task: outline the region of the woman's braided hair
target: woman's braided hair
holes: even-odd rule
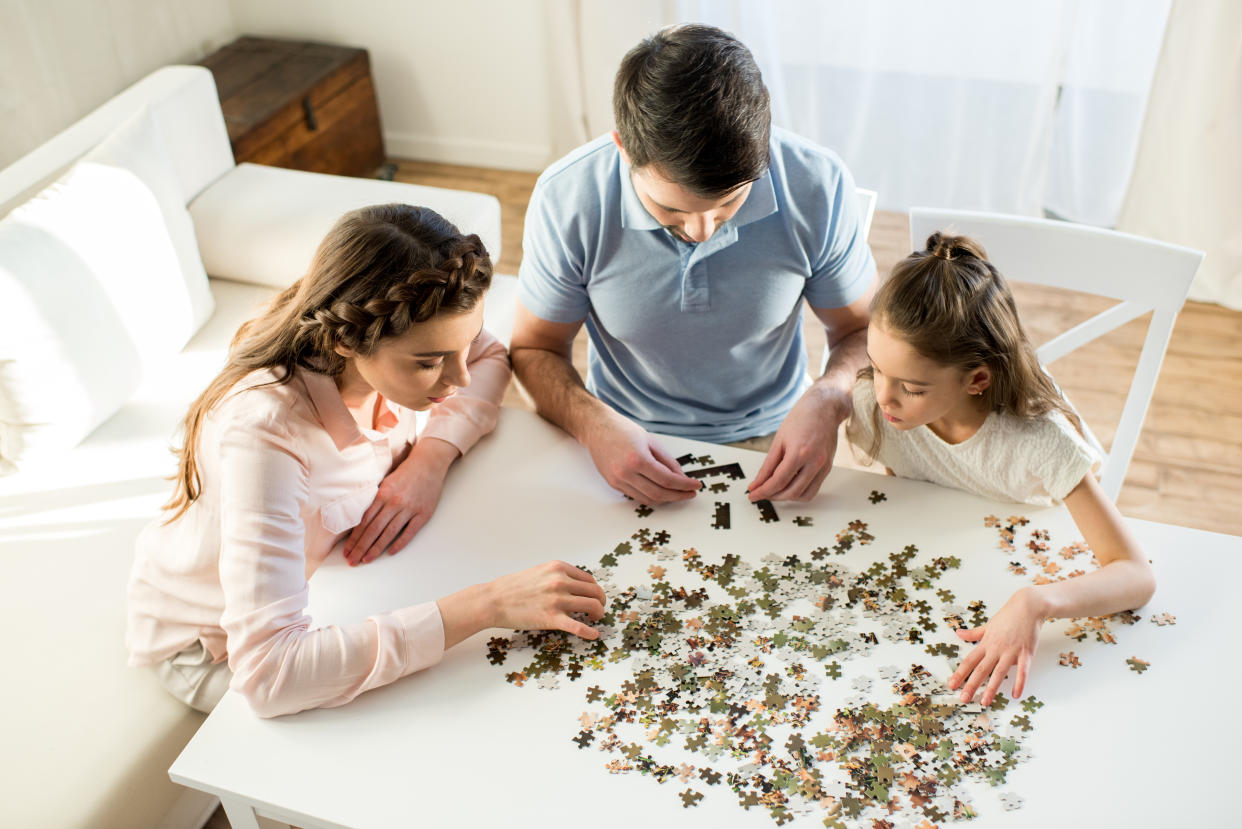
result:
[[[174,452],[180,457],[174,495],[164,508],[172,513],[168,522],[180,517],[201,492],[196,456],[198,438],[207,414],[233,387],[254,371],[268,369],[275,374],[274,384],[288,383],[297,368],[337,377],[347,365],[346,358],[337,352],[338,346],[363,356],[371,354],[381,341],[404,334],[413,326],[441,315],[472,311],[490,284],[493,264],[478,235],[465,235],[432,209],[401,204],[388,204],[355,209],[338,220],[317,249],[307,274],[277,296],[260,316],[242,325],[232,340],[226,366],[189,409],[184,422],[185,444]]]

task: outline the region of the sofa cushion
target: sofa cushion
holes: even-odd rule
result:
[[[208,187],[189,204],[203,262],[210,276],[283,288],[304,275],[320,242],[343,213],[366,205],[399,202],[429,207],[456,225],[464,233],[478,233],[495,263],[500,257],[500,211],[498,199],[490,195],[388,181],[327,175],[242,163]]]
[[[214,304],[207,277],[199,252],[193,224],[185,203],[163,129],[149,108],[143,106],[105,140],[83,157],[82,161],[102,164],[127,170],[135,175],[150,189],[158,204],[178,261],[186,295],[190,299],[191,317],[182,345],[200,328],[212,314]]]
[[[138,385],[145,372],[155,371],[177,354],[210,313],[211,301],[200,265],[185,250],[185,223],[181,227],[181,256],[167,224],[159,197],[147,181],[163,192],[174,179],[148,116],[140,112],[51,186],[0,221],[0,307],[6,308],[6,324],[0,327],[0,473],[70,449],[119,408]]]

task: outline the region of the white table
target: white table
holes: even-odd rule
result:
[[[253,715],[239,696],[228,694],[169,770],[173,781],[219,795],[235,829],[254,828],[256,814],[306,827],[487,826],[654,825],[775,827],[765,809],[742,810],[727,786],[692,785],[707,795],[693,808],[683,808],[676,792],[686,788],[676,777],[663,784],[639,773],[609,774],[604,766],[614,755],[573,744],[587,684],[615,687],[629,673],[619,664],[554,690],[510,685],[503,676],[519,662],[494,667],[485,659],[490,630],[455,647],[436,667],[363,695],[346,706],[264,721]],[[912,566],[936,556],[958,555],[963,565],[936,584],[954,590],[961,604],[980,597],[993,613],[1015,588],[1031,580],[1008,572],[1007,561],[1021,557],[997,549],[997,530],[983,526],[983,516],[1021,514],[1051,533],[1054,550],[1079,538],[1066,511],[999,504],[935,486],[844,469],[834,470],[814,503],[775,505],[783,520],[766,525],[745,501],[743,480],[721,495],[705,491],[694,502],[659,508],[645,519],[600,480],[584,451],[562,433],[527,412],[504,410],[497,431],[457,464],[435,517],[405,551],[362,568],[328,564],[311,579],[312,616],[318,624],[357,620],[377,611],[431,599],[472,583],[555,557],[589,566],[640,527],[668,530],[678,551],[694,545],[707,560],[732,552],[755,564],[768,552],[804,554],[859,517],[877,539],[835,559],[857,572],[912,542],[921,550]],[[1047,624],[1027,690],[1045,702],[1025,743],[1033,755],[1001,787],[1026,799],[1019,811],[1005,812],[987,785],[972,789],[980,816],[970,826],[1097,825],[1220,824],[1236,820],[1239,720],[1230,698],[1242,676],[1233,635],[1241,619],[1234,594],[1242,573],[1242,542],[1239,538],[1135,520],[1131,523],[1158,572],[1159,590],[1137,625],[1111,624],[1118,644],[1069,641],[1063,620]],[[951,671],[946,657],[926,655],[922,645],[882,642],[871,655],[844,663],[845,678],[823,681],[823,706],[829,715],[852,690],[845,680],[883,664],[921,663],[943,678]],[[717,463],[740,461],[749,477],[759,468],[757,453],[669,438],[662,441],[674,453],[710,454]],[[715,500],[732,503],[732,529],[711,528]],[[1058,653],[1073,650],[1083,660],[1081,670],[1058,666]],[[1159,611],[1177,616],[1174,626],[1158,627],[1148,620]],[[1152,663],[1142,676],[1126,669],[1131,655]],[[823,816],[813,814],[792,824],[820,826]],[[888,500],[873,505],[866,496],[877,488]],[[814,518],[811,528],[793,524],[796,514]]]

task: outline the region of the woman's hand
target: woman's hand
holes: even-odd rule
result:
[[[565,562],[553,560],[455,593],[438,600],[443,622],[446,649],[484,629],[494,627],[534,630],[558,629],[592,641],[600,636],[596,629],[570,616],[579,612],[596,621],[603,616],[606,598],[602,589],[590,574]]]
[[[364,514],[360,522],[350,533],[344,545],[344,555],[350,566],[375,560],[387,549],[391,555],[404,548],[431,517],[438,503],[448,468],[460,453],[451,443],[434,438],[416,441],[405,460],[387,475],[380,484],[376,497]]]
[[[957,630],[958,636],[965,641],[978,643],[966,656],[947,682],[948,688],[955,689],[965,683],[959,699],[963,702],[969,702],[983,683],[988,682],[980,696],[981,705],[990,705],[1010,668],[1017,666],[1012,696],[1019,699],[1023,692],[1028,671],[1037,646],[1040,629],[1046,617],[1041,611],[1035,588],[1028,587],[1016,591],[1002,608],[984,625],[978,628]]]
[[[581,613],[596,621],[603,616],[606,598],[603,590],[589,573],[562,561],[553,560],[522,571],[497,578],[488,585],[493,600],[494,614],[491,626],[519,629],[559,629],[592,641],[599,637],[599,631],[571,617],[571,613]]]

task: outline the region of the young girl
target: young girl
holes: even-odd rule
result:
[[[957,631],[962,640],[978,643],[947,681],[967,703],[983,685],[981,703],[990,704],[1007,672],[1015,666],[1014,697],[1021,696],[1043,622],[1052,618],[1103,615],[1144,605],[1155,590],[1154,574],[1113,503],[1103,493],[1094,475],[1099,463],[1099,451],[1084,436],[1081,421],[1040,366],[1021,326],[1009,288],[975,240],[936,233],[928,239],[926,249],[900,261],[873,300],[867,343],[871,366],[860,372],[846,437],[870,458],[883,464],[890,474],[935,482],[999,500],[1045,505],[1064,502],[1101,565],[1097,572],[1056,583],[1022,588],[982,627]]]
[[[394,204],[359,209],[343,216],[320,245],[307,275],[279,295],[262,315],[242,326],[233,340],[226,366],[189,409],[175,490],[164,515],[141,533],[129,588],[128,642],[131,665],[154,665],[167,690],[196,709],[209,711],[229,686],[241,693],[262,717],[322,706],[334,706],[439,661],[445,649],[489,626],[562,629],[593,640],[599,634],[568,615],[603,616],[604,593],[589,574],[561,562],[551,562],[429,602],[375,615],[351,625],[315,628],[306,614],[309,577],[351,529],[344,548],[351,565],[400,548],[424,523],[437,502],[449,464],[494,427],[509,373],[505,349],[481,328],[484,292],[491,282],[492,264],[477,235],[466,236],[430,209]],[[423,434],[415,435],[415,411],[431,409]]]

